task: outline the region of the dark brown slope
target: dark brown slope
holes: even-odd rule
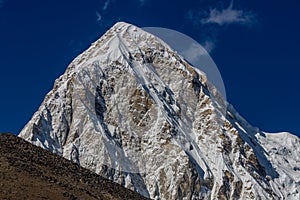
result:
[[[10,134],[0,134],[0,199],[53,199],[57,200],[70,199],[85,199],[83,200],[94,199],[147,199],[140,195],[122,187],[122,186],[103,178],[98,175],[78,166],[70,161],[49,152],[39,147],[37,147],[29,143],[22,139]]]

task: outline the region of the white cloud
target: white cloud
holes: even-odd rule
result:
[[[198,43],[196,44],[194,44],[194,43],[189,46],[189,48],[185,49],[183,52],[184,55],[188,57],[188,59],[192,61],[195,61],[200,57],[198,56],[207,55],[207,53],[211,53],[212,51],[215,47],[215,42],[209,39],[207,39],[207,40],[201,43],[201,47]]]
[[[239,10],[233,9],[233,2],[232,0],[228,8],[220,10],[216,9],[217,8],[210,9],[208,16],[205,18],[201,19],[201,23],[204,24],[217,24],[221,26],[227,24],[251,24],[253,23],[255,19],[255,15],[252,12],[248,11]]]
[[[106,0],[102,8],[103,10],[107,10],[108,7],[111,2],[111,0]]]
[[[211,40],[206,40],[205,43],[204,41],[202,45],[208,53],[211,53],[212,51],[215,47],[215,42],[214,42]]]
[[[192,63],[197,63],[202,56],[207,56],[214,48],[214,43],[212,40],[208,40],[206,41],[200,45],[199,43],[192,43],[186,48],[181,52],[179,53],[183,56],[189,61]]]
[[[97,10],[96,12],[97,20],[96,21],[98,22],[102,20],[102,16]]]
[[[218,39],[219,33],[222,29],[221,27],[225,25],[236,24],[240,25],[245,26],[253,25],[257,23],[257,15],[250,11],[246,11],[243,9],[235,9],[233,0],[231,0],[230,4],[227,8],[213,7],[210,9],[200,11],[190,10],[187,14],[187,18],[192,22],[194,26],[200,28],[199,35],[202,41],[201,43],[208,53],[211,53],[216,47]],[[219,25],[217,26],[208,26],[210,25]],[[229,29],[229,26],[225,27]]]
[[[197,60],[201,55],[205,55],[208,53],[197,43],[192,43],[188,48],[184,49],[184,51],[180,53],[185,57],[185,58],[191,62],[197,62]]]

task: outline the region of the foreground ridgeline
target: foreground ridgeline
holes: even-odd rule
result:
[[[59,200],[80,199],[90,200],[94,199],[113,200],[117,199],[121,200],[126,199],[147,199],[140,195],[131,191],[96,174],[88,170],[83,168],[72,162],[39,147],[33,145],[22,139],[10,134],[0,134],[0,199],[21,199],[19,200],[30,199],[34,200],[45,199]]]
[[[263,132],[252,126],[236,112],[232,106],[228,104],[211,84],[204,73],[187,62],[162,40],[132,25],[121,22],[115,25],[85,51],[72,61],[63,75],[56,80],[53,88],[47,95],[36,113],[23,129],[19,136],[34,144],[50,151],[138,193],[146,197],[155,199],[300,199],[300,141],[298,137],[288,133],[271,134]]]

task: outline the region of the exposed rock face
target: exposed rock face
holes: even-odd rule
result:
[[[294,199],[300,197],[300,157],[300,138],[287,133],[276,135],[264,133],[248,124],[232,107],[207,89],[208,84],[204,73],[190,65],[162,41],[150,34],[132,25],[124,23],[118,23],[71,63],[64,74],[55,81],[53,90],[49,92],[39,109],[19,135],[37,145],[56,153],[143,195],[155,199]],[[227,113],[223,112],[227,105]]]

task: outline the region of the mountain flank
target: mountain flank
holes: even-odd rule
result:
[[[64,73],[55,81],[53,89],[48,93],[39,108],[19,134],[21,138],[50,151],[146,197],[157,200],[184,199],[230,200],[243,199],[258,199],[291,200],[300,199],[300,138],[285,132],[273,134],[265,132],[247,122],[218,92],[198,66],[193,66],[161,39],[133,25],[123,22],[118,22],[88,48],[71,62]]]
[[[78,165],[64,158],[32,144],[12,134],[0,134],[0,199],[41,199],[70,200],[83,199],[87,200],[100,199],[107,200],[114,199],[127,199],[146,200],[146,198],[128,189],[124,188],[120,185],[104,178],[88,170],[78,166]]]

